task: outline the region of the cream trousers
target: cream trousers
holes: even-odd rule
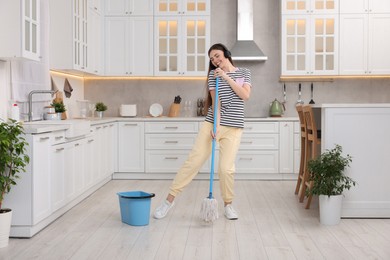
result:
[[[242,128],[220,126],[217,135],[217,142],[219,145],[219,160],[218,171],[220,187],[223,200],[226,203],[231,203],[234,196],[234,185],[235,163],[236,155],[240,144],[242,132]],[[200,169],[211,154],[212,144],[211,132],[213,128],[213,124],[206,122],[204,122],[199,132],[193,148],[184,164],[182,166],[177,173],[170,187],[170,194],[176,197],[192,180],[198,173]]]

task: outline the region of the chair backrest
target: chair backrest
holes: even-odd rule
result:
[[[306,124],[307,138],[310,140],[317,140],[318,138],[317,133],[317,129],[315,120],[313,110],[311,105],[304,105],[303,108],[303,113]]]
[[[303,112],[303,106],[301,105],[296,105],[296,111],[297,111],[300,123],[301,136],[304,137],[306,136],[306,124]]]

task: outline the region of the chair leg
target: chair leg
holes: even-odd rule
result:
[[[305,142],[303,138],[301,138],[301,151],[300,156],[301,156],[300,160],[300,164],[298,177],[295,192],[295,194],[298,195],[302,185],[303,177],[304,173],[305,157]]]
[[[310,207],[311,202],[312,198],[312,195],[309,195],[306,203],[305,209],[309,209]],[[308,183],[308,188],[311,189],[313,185],[313,181],[310,181],[309,185]]]

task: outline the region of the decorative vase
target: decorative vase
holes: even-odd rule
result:
[[[98,118],[103,118],[103,115],[104,111],[96,111]]]
[[[9,242],[10,228],[11,228],[12,210],[10,209],[1,209],[0,214],[0,248],[7,247]]]
[[[342,201],[343,195],[333,195],[335,196],[320,195],[319,197],[320,223],[324,225],[335,225],[339,224],[341,217]]]

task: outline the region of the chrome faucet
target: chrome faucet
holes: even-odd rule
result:
[[[28,96],[28,121],[31,122],[32,120],[33,115],[32,110],[32,96],[35,94],[51,94],[53,96],[59,90],[34,90],[30,92]]]

